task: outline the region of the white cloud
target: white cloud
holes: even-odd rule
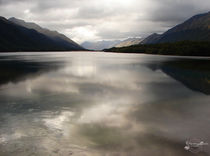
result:
[[[101,38],[98,35],[97,37],[97,33],[96,29],[93,28],[95,27],[88,25],[90,26],[85,26],[75,27],[71,29],[65,29],[64,33],[68,36],[70,36],[74,41],[79,42],[83,42],[88,40],[89,41],[97,40]]]
[[[196,14],[209,11],[210,9],[210,5],[209,0],[186,0],[188,1],[180,0],[53,0],[55,1],[49,0],[0,0],[0,15],[4,16],[8,18],[14,16],[29,21],[35,22],[50,29],[57,30],[63,33],[79,42],[82,42],[86,40],[118,39],[125,38],[129,36],[144,36],[154,32],[161,32],[175,25]]]

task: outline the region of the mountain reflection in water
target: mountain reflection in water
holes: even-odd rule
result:
[[[168,75],[184,84],[184,85],[190,89],[201,92],[208,95],[210,94],[210,62],[207,58],[207,60],[188,59],[184,59],[178,60],[180,59],[175,59],[173,60],[164,62],[161,64],[156,65],[158,64],[149,65],[150,68],[154,70],[161,70]]]
[[[210,143],[209,122],[210,115],[209,78],[210,73],[209,66],[209,59],[198,59],[162,56],[126,54],[84,53],[21,53],[19,54],[0,54],[0,61],[0,155],[7,156],[13,155],[20,156],[36,155],[43,156],[50,155],[55,156],[59,155],[66,156],[70,155],[81,156],[99,156],[103,155],[113,156],[117,155],[124,156],[151,156],[161,156],[165,155],[176,156],[190,156],[194,154],[184,150],[185,143],[186,139],[193,137],[202,139],[206,142]],[[209,147],[202,152],[197,155],[210,155]]]

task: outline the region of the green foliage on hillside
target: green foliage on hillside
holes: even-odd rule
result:
[[[210,42],[204,42],[186,41],[180,41],[182,42],[169,43],[151,44],[144,45],[142,44],[126,47],[118,48],[105,49],[104,51],[109,52],[129,53],[141,53],[154,54],[171,55],[190,56],[210,56]]]

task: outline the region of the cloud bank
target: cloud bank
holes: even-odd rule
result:
[[[210,0],[158,0],[85,0],[44,0],[0,0],[0,15],[8,18],[11,17],[15,17],[23,19],[27,21],[34,22],[42,26],[50,29],[57,30],[63,33],[74,40],[80,43],[84,41],[103,40],[121,39],[129,37],[143,37],[154,32],[162,32],[196,14],[202,13],[210,11]]]

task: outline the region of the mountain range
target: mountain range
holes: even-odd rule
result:
[[[119,40],[91,42],[85,42],[80,45],[75,42],[64,35],[58,32],[43,28],[35,23],[30,23],[20,19],[14,18],[7,19],[0,16],[0,52],[25,51],[76,51],[88,49],[93,50],[101,50],[110,48],[114,47],[115,49],[124,47],[135,46],[135,49],[139,49],[136,47],[143,45],[157,44],[168,43],[174,43],[182,41],[195,41],[197,42],[210,41],[210,12],[202,14],[196,15],[192,17],[184,22],[170,29],[163,34],[159,34],[155,33],[149,36],[144,39],[138,38],[129,38],[125,40]],[[152,48],[153,52],[157,46],[156,46]],[[184,43],[178,45],[183,47]],[[146,49],[151,48],[147,46]],[[188,44],[191,45],[192,43]],[[145,47],[142,48],[145,49]]]
[[[74,51],[83,50],[85,49],[70,39],[66,37],[66,36],[55,31],[53,31],[43,28],[38,25],[34,23],[28,23],[22,20],[21,20],[14,18],[10,18],[9,20],[3,17],[0,17],[0,52],[24,51]]]
[[[170,29],[164,33],[160,35],[161,34],[153,34],[144,39],[141,43],[142,44],[150,44],[165,43],[169,42],[186,41],[210,41],[210,12],[207,13],[196,15],[185,21],[185,22],[178,25]]]
[[[105,40],[94,42],[89,42],[87,41],[81,44],[81,46],[87,49],[92,50],[101,50],[114,47],[125,47],[138,44],[143,40],[140,38],[127,38],[129,39],[121,40]]]
[[[196,56],[210,56],[210,12],[209,11],[208,13],[197,15],[174,27],[162,34],[153,34],[144,39],[140,44],[126,47],[115,47],[110,49],[106,49],[103,51],[112,52],[136,53],[158,54],[169,55],[173,55]]]
[[[196,15],[192,17],[184,22],[172,28],[165,32],[166,33],[160,34],[154,33],[143,39],[139,38],[129,38],[125,40],[121,41],[121,40],[108,41],[90,42],[85,42],[81,45],[87,49],[98,50],[113,48],[120,48],[127,47],[140,44],[151,44],[168,43],[172,43],[182,41],[210,41],[210,12],[202,14]]]
[[[107,48],[111,48],[115,46],[115,45],[120,43],[122,41],[118,40],[101,40],[103,41],[91,42],[87,41],[82,43],[81,46],[87,49],[92,50],[102,50]]]

